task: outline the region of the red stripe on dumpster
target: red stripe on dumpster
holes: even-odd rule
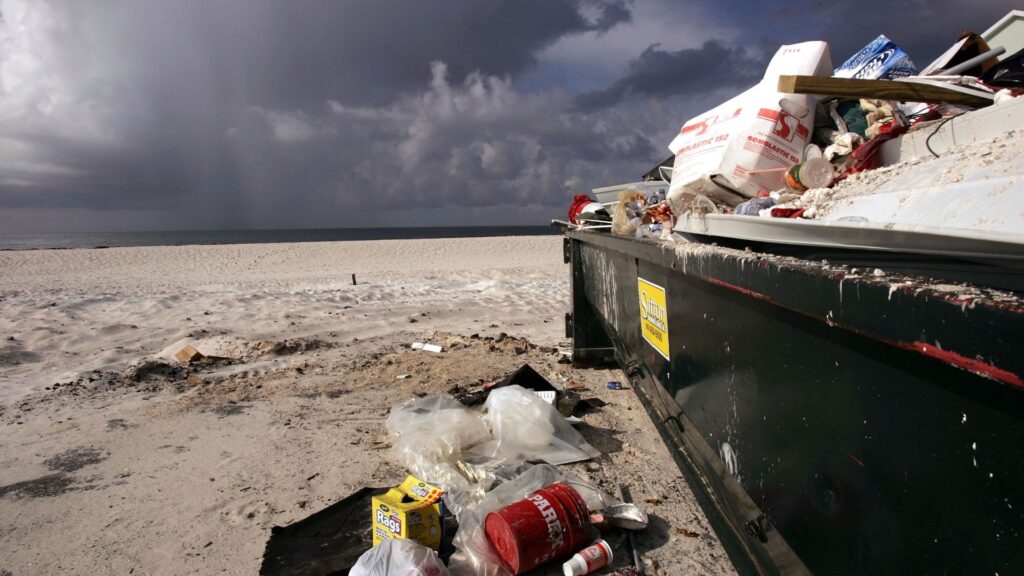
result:
[[[710,277],[704,277],[705,280],[713,284],[740,292],[749,296],[767,301],[772,302],[770,298],[764,294],[745,288],[738,286]]]
[[[848,326],[836,325],[840,327],[876,340],[896,346],[903,349],[916,352],[992,380],[1019,387],[1024,388],[1024,380],[1017,374],[977,359],[973,359],[954,352],[940,349],[935,346],[919,341],[911,343],[892,341]],[[702,278],[713,284],[733,290],[765,301],[774,303],[772,299],[764,294],[709,277]],[[793,309],[797,312],[811,317],[815,316]]]
[[[966,357],[955,352],[940,349],[936,346],[915,340],[912,344],[898,343],[900,347],[913,350],[925,355],[955,366],[962,369],[987,378],[1020,387],[1024,387],[1024,381],[1019,375],[979,360]]]

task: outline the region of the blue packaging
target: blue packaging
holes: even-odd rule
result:
[[[907,54],[897,45],[884,35],[880,35],[834,70],[834,77],[864,79],[892,79],[916,75],[918,71]]]

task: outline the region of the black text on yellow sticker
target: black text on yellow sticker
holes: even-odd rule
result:
[[[643,338],[665,358],[670,360],[669,347],[669,333],[665,289],[638,277],[638,285],[641,327]]]

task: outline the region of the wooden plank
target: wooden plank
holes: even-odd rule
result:
[[[942,103],[959,104],[978,107],[990,105],[991,99],[932,84],[902,81],[877,80],[781,75],[778,82],[778,91],[785,93],[810,94],[845,97],[932,103]]]

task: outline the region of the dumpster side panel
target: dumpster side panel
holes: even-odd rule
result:
[[[721,516],[731,537],[743,540],[732,550],[755,557],[754,572],[811,570],[820,573],[1024,573],[1024,461],[1018,448],[1024,440],[1021,389],[875,336],[836,325],[828,314],[816,315],[813,310],[830,310],[837,288],[828,276],[796,276],[736,268],[730,278],[706,269],[695,271],[646,251],[615,250],[585,243],[581,247],[587,299],[592,302],[627,369],[634,363],[638,382],[647,377],[654,387],[641,388],[664,407],[658,418],[677,412],[683,451],[701,477],[697,484],[708,492],[709,513]],[[943,317],[936,317],[936,305],[904,293],[875,302],[869,286],[861,299],[856,283],[846,282],[847,307],[834,313],[848,315],[882,309],[889,319],[861,319],[867,324],[902,323],[894,332],[926,326],[931,339],[942,339]],[[668,357],[644,336],[640,286],[663,286],[667,311]],[[998,334],[992,346],[1002,353],[1019,344],[1005,337],[1021,326],[1018,314],[986,311],[977,338]],[[803,311],[779,304],[784,297],[762,297],[782,285],[820,298],[802,303]],[[950,324],[964,325],[964,318],[947,318]]]

